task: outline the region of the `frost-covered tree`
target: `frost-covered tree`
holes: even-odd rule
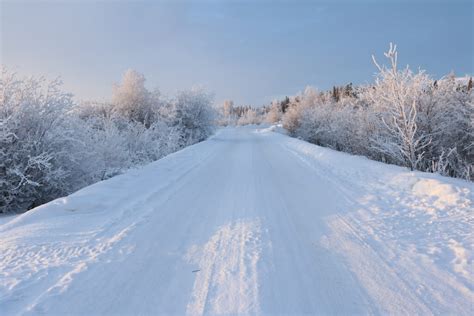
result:
[[[234,110],[234,102],[231,100],[225,100],[219,110],[220,117],[219,122],[219,124],[224,126],[231,125],[235,124],[236,118],[236,116]]]
[[[149,126],[153,120],[152,97],[153,95],[146,89],[145,84],[146,79],[143,74],[141,74],[134,70],[130,69],[124,73],[121,84],[115,84],[113,88],[112,102],[114,106],[114,110],[121,116],[130,120],[142,123]]]
[[[270,108],[270,109],[266,115],[265,120],[268,123],[275,123],[280,121],[282,116],[282,107],[280,102],[276,100],[274,100],[271,105]]]
[[[418,112],[425,90],[432,84],[430,78],[423,72],[413,73],[408,67],[402,70],[397,69],[397,56],[396,45],[390,44],[390,50],[384,54],[390,61],[391,67],[380,66],[373,56],[373,61],[379,71],[375,84],[371,89],[366,89],[364,96],[371,104],[374,110],[379,114],[381,127],[380,135],[373,139],[373,147],[396,163],[404,164],[412,170],[416,169],[419,165],[431,140],[431,135],[424,133],[419,128],[419,121]]]
[[[290,103],[290,99],[287,95],[280,103],[281,108],[281,112],[284,113],[285,113]]]
[[[319,96],[317,91],[312,87],[307,86],[301,94],[290,100],[288,107],[285,113],[282,118],[283,127],[288,130],[291,135],[296,136],[301,124],[301,120],[305,111],[316,103]]]

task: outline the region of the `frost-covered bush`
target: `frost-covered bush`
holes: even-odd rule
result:
[[[172,101],[161,100],[158,93],[150,93],[144,86],[144,77],[133,71],[127,71],[120,85],[116,85],[111,103],[86,102],[75,104],[71,95],[62,91],[60,80],[48,81],[42,78],[21,78],[3,68],[0,80],[0,213],[24,211],[90,184],[117,175],[130,168],[148,163],[189,145],[206,139],[212,132],[213,113],[211,96],[200,89],[182,92]]]
[[[3,69],[0,81],[0,212],[21,210],[33,207],[64,193],[64,189],[68,187],[69,175],[67,169],[63,164],[69,162],[69,153],[63,150],[62,146],[66,140],[58,129],[65,117],[66,111],[72,107],[73,103],[70,94],[65,93],[60,90],[61,81],[56,80],[47,82],[44,78],[37,78],[19,79],[15,74]]]
[[[211,135],[213,130],[214,112],[212,106],[212,96],[201,89],[196,88],[189,90],[178,92],[178,96],[162,109],[161,115],[167,123],[178,136],[178,144],[184,147],[206,139]]]
[[[430,143],[426,151],[426,158],[423,162],[422,168],[446,175],[467,178],[472,178],[474,175],[473,165],[474,157],[474,130],[473,126],[474,118],[474,95],[465,83],[458,81],[451,75],[434,83],[425,95],[419,112],[420,120],[419,126],[426,134],[430,135]]]

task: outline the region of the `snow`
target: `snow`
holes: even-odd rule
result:
[[[186,309],[187,314],[194,315],[199,315],[204,313],[209,292],[215,293],[213,300],[217,303],[212,305],[211,313],[224,314],[230,311],[241,314],[258,310],[258,282],[257,265],[260,253],[260,222],[256,220],[240,220],[233,225],[229,224],[220,227],[205,245],[201,247],[192,247],[186,256],[190,263],[203,268],[194,271],[199,272],[196,276],[193,287],[192,295]],[[217,270],[221,273],[213,273]],[[228,273],[235,271],[238,273]]]
[[[455,192],[453,187],[451,185],[432,179],[422,179],[415,183],[413,187],[412,193],[416,196],[421,199],[432,199],[433,204],[436,208],[443,209],[450,207],[455,207],[458,203],[459,194]]]
[[[191,314],[377,314],[471,314],[474,300],[473,245],[474,212],[472,206],[474,184],[469,182],[405,169],[326,149],[277,133],[278,128],[252,127],[222,128],[210,139],[182,150],[144,167],[87,187],[69,196],[51,202],[8,220],[0,219],[0,315],[33,314]]]

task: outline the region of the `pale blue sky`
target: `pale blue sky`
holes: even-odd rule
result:
[[[112,83],[117,81],[126,69],[133,68],[145,74],[149,88],[157,87],[167,95],[194,85],[203,85],[209,90],[215,92],[217,102],[231,98],[238,104],[251,104],[258,105],[269,102],[275,97],[294,94],[309,85],[324,89],[350,82],[363,84],[372,80],[375,69],[371,62],[371,54],[375,53],[380,61],[390,41],[398,43],[400,64],[424,68],[436,78],[454,70],[457,75],[473,74],[473,1],[452,0],[414,1],[189,1],[47,1],[1,1],[1,63],[23,74],[43,74],[50,78],[61,76],[67,89],[82,99],[106,98],[110,96]]]

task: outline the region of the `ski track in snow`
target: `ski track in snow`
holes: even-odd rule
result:
[[[0,219],[0,315],[47,314],[97,315],[174,314],[202,315],[269,314],[444,314],[471,315],[474,308],[474,236],[473,183],[431,174],[414,172],[323,148],[274,132],[279,128],[240,127],[223,129],[207,141],[189,147],[147,166],[90,186],[67,197],[50,202],[22,215]]]
[[[187,315],[200,315],[207,311],[213,314],[255,314],[258,310],[258,285],[257,264],[260,254],[260,231],[259,222],[248,220],[222,226],[204,246],[192,246],[186,257],[188,261],[195,264],[199,267],[191,296],[191,300],[187,306]]]

